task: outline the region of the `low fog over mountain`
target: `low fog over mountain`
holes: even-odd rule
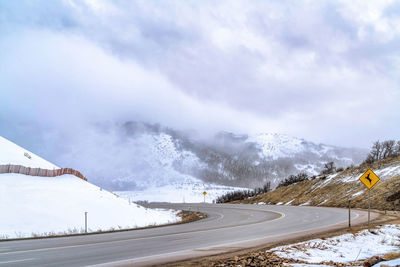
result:
[[[310,175],[318,174],[322,169],[325,162],[334,161],[337,167],[346,167],[352,164],[358,164],[365,158],[367,151],[363,149],[337,147],[323,144],[317,144],[301,139],[285,135],[265,133],[252,136],[242,135],[226,132],[220,132],[209,138],[197,138],[195,133],[179,131],[156,124],[150,124],[139,122],[129,122],[119,125],[110,124],[99,126],[86,133],[82,133],[82,138],[74,141],[73,145],[67,144],[64,151],[58,161],[80,170],[92,181],[100,185],[113,190],[143,190],[150,187],[160,187],[168,185],[187,183],[209,183],[250,188],[263,185],[270,180],[272,187],[289,175],[304,172]]]

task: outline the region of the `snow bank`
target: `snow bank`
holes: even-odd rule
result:
[[[354,234],[346,234],[322,240],[323,239],[315,239],[308,241],[285,246],[278,247],[271,250],[281,257],[302,260],[309,263],[319,263],[332,260],[332,261],[342,263],[352,262],[358,260],[362,260],[377,255],[383,255],[387,253],[400,251],[400,225],[386,225],[370,233],[367,229]]]
[[[17,165],[21,165],[27,167],[35,168],[52,169],[58,169],[59,167],[30,152],[8,140],[0,136],[0,165],[12,164]]]
[[[397,267],[395,266],[400,266],[400,258],[396,259],[388,261],[384,261],[377,264],[373,265],[373,267],[390,266]]]
[[[135,204],[131,204],[126,200],[119,197],[72,175],[64,175],[56,177],[36,177],[19,174],[0,174],[0,238],[28,237],[34,235],[58,234],[84,231],[84,213],[88,211],[88,227],[90,232],[94,231],[138,227],[169,223],[179,221],[175,211],[163,211],[147,209]]]

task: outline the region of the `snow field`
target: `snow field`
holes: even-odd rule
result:
[[[311,264],[314,263],[320,263],[332,260],[332,261],[340,263],[347,263],[359,260],[363,260],[376,255],[383,255],[387,253],[400,251],[400,225],[385,225],[373,231],[373,234],[366,229],[355,234],[346,234],[335,237],[324,239],[315,239],[290,245],[278,247],[271,250],[281,257],[302,260]]]
[[[104,190],[72,175],[64,175],[56,177],[36,177],[19,174],[0,174],[0,238],[19,238],[37,235],[63,234],[83,232],[85,226],[84,214],[88,211],[88,232],[138,227],[177,222],[176,211],[164,211],[147,209],[118,197],[112,193]]]
[[[204,197],[203,192],[206,191],[207,193],[205,198],[205,202],[211,203],[218,197],[229,192],[232,192],[236,190],[247,190],[246,188],[242,188],[230,187],[212,184],[204,184],[206,185],[195,183],[187,183],[187,184],[163,186],[161,187],[153,187],[147,188],[142,191],[116,191],[115,193],[123,198],[133,201],[165,202],[178,203],[199,203],[204,201]]]

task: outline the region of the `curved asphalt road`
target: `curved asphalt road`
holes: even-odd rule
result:
[[[157,264],[199,256],[210,255],[230,251],[307,235],[347,225],[348,214],[346,209],[307,207],[249,205],[239,204],[235,205],[201,204],[151,204],[152,207],[181,209],[200,211],[208,214],[208,218],[191,223],[148,229],[93,235],[43,239],[0,242],[0,267],[5,266],[86,266],[90,265],[109,266],[119,266]],[[354,223],[365,222],[367,213],[362,211],[353,211],[352,216]]]

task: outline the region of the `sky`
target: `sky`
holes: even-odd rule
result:
[[[374,140],[400,139],[400,1],[210,1],[102,1],[98,0],[33,1],[12,1],[0,0],[0,135],[42,154],[53,154],[55,145],[66,140],[77,140],[86,130],[103,123],[122,123],[128,121],[141,121],[160,124],[180,130],[194,130],[206,136],[222,130],[250,134],[264,132],[284,133],[312,141],[348,147],[369,147]]]

